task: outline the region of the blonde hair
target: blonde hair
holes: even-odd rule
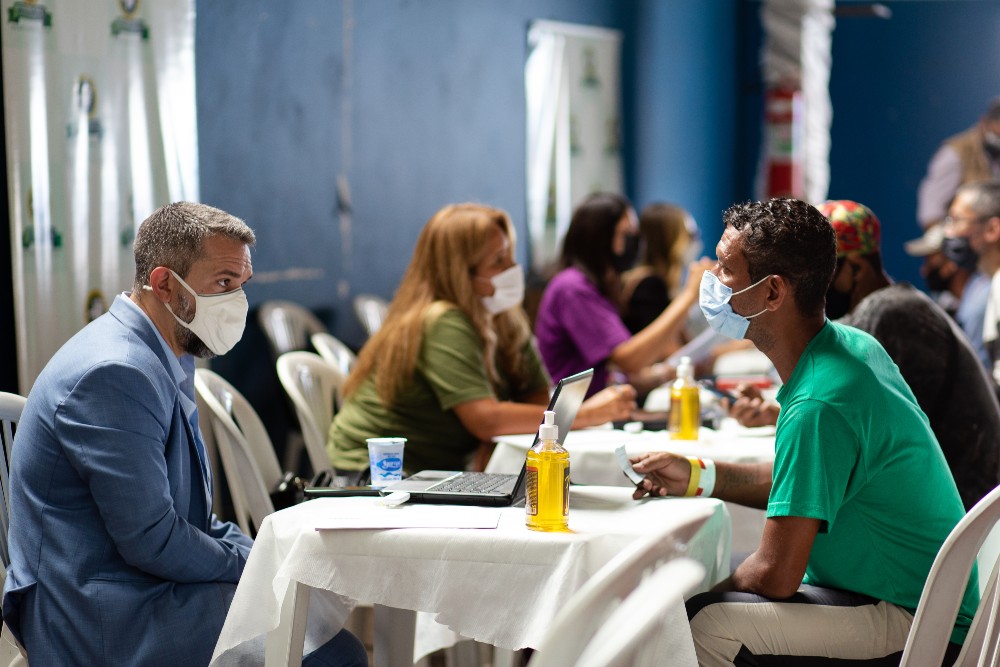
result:
[[[666,203],[653,203],[644,208],[639,217],[639,232],[644,244],[637,268],[627,272],[623,278],[624,292],[623,298],[625,304],[640,281],[651,275],[658,275],[663,279],[667,287],[667,292],[672,298],[679,288],[684,267],[684,253],[692,238],[688,228],[689,213],[681,207]]]
[[[345,395],[350,396],[370,376],[374,375],[376,391],[383,403],[391,405],[402,390],[413,381],[425,329],[447,310],[458,309],[468,317],[482,342],[486,373],[495,389],[501,384],[501,373],[511,379],[511,391],[523,389],[527,381],[521,352],[530,339],[530,329],[523,308],[517,307],[491,317],[473,288],[473,268],[485,258],[490,231],[497,226],[509,241],[508,253],[513,260],[515,232],[508,216],[503,210],[475,204],[454,204],[442,208],[426,224],[417,241],[413,256],[381,328],[362,348],[356,365],[345,385]]]

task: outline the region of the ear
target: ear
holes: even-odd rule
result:
[[[995,244],[1000,243],[1000,217],[994,216],[985,221],[984,226],[984,238],[988,243]]]
[[[792,297],[791,292],[791,283],[783,276],[775,274],[770,277],[766,283],[768,288],[765,304],[767,310],[774,311],[778,310],[786,299]]]
[[[172,277],[169,269],[162,266],[158,266],[151,271],[149,284],[154,297],[165,304],[171,300],[173,293],[173,282],[169,279]]]

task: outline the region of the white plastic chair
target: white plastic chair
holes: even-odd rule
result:
[[[353,300],[353,305],[356,316],[369,337],[370,337],[380,329],[387,316],[388,308],[388,302],[382,298],[371,294],[357,294]]]
[[[338,370],[345,379],[350,373],[357,359],[356,355],[346,344],[327,332],[321,332],[311,335],[310,340],[313,347],[324,360]]]
[[[10,563],[8,544],[10,485],[9,474],[15,427],[20,418],[26,401],[24,397],[13,393],[0,392],[0,443],[3,449],[3,459],[0,463],[0,489],[2,493],[3,508],[0,512],[0,558],[3,568],[0,572],[0,590],[5,582],[6,570]],[[4,622],[0,635],[0,659],[6,665],[27,665],[27,655],[23,647],[16,641]]]
[[[576,663],[575,667],[616,667],[634,664],[636,654],[653,642],[655,634],[662,629],[664,615],[672,605],[681,604],[704,580],[707,571],[702,564],[690,558],[678,558],[663,564],[650,575],[630,594],[622,602],[595,633]]]
[[[259,305],[258,320],[270,341],[275,357],[286,352],[308,349],[310,335],[327,331],[326,327],[311,311],[300,305],[289,301],[277,300],[268,300]]]
[[[1000,487],[997,487],[975,505],[953,529],[938,552],[926,581],[908,637],[900,665],[904,667],[937,667],[941,665],[971,572],[981,546],[992,529],[1000,520]],[[960,667],[975,665],[997,665],[1000,660],[1000,625],[998,617],[1000,598],[997,588],[998,564],[992,563],[990,576],[964,645],[955,664]]]
[[[635,589],[650,569],[682,552],[686,544],[713,514],[715,510],[707,506],[703,512],[681,528],[658,532],[632,543],[593,575],[572,597],[557,615],[529,663],[529,667],[568,667],[577,663],[588,643],[619,603]]]
[[[205,410],[211,414],[211,425],[233,502],[237,523],[246,534],[252,535],[251,527],[258,529],[264,518],[275,510],[269,493],[282,479],[282,472],[270,439],[258,415],[239,391],[212,370],[198,368],[195,375],[195,386],[200,411]]]
[[[276,364],[279,380],[295,406],[310,463],[314,474],[331,467],[326,448],[326,436],[333,418],[335,398],[344,380],[340,370],[332,366],[320,356],[310,352],[288,352],[279,357]]]

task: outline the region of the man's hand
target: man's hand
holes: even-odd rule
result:
[[[655,496],[683,496],[687,489],[691,476],[691,463],[684,457],[667,452],[649,452],[639,454],[631,458],[634,470],[647,476],[638,486],[633,495],[633,499],[639,499],[646,495]]]
[[[737,399],[729,408],[729,415],[738,421],[742,426],[749,427],[772,425],[776,424],[780,406],[774,401],[765,400],[757,387],[749,384],[743,384],[736,388]]]

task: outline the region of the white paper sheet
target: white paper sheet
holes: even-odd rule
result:
[[[414,504],[391,508],[374,505],[362,506],[345,504],[331,507],[316,524],[316,530],[373,529],[406,528],[438,528],[497,529],[502,508],[491,508],[464,506],[436,505],[424,505]]]

